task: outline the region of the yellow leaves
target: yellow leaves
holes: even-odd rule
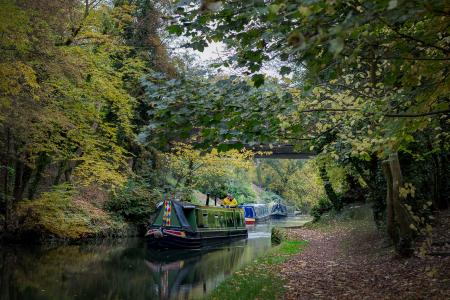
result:
[[[30,40],[27,34],[31,29],[28,24],[29,18],[25,11],[21,9],[15,5],[15,1],[9,0],[4,0],[0,2],[0,30],[1,34],[0,45],[0,49],[7,49],[12,48],[20,52],[25,51],[30,45]]]
[[[428,269],[426,273],[425,273],[428,277],[433,278],[437,277],[439,273],[438,269],[435,267],[430,268],[432,269]]]
[[[37,83],[36,74],[34,70],[29,66],[21,62],[17,62],[13,63],[0,63],[0,78],[3,78],[0,82],[0,93],[1,93],[7,96],[17,96],[23,93],[34,95],[35,90],[39,88],[39,84]]]
[[[298,9],[299,13],[304,16],[307,17],[312,13],[310,8],[307,6],[300,6]]]
[[[414,187],[412,183],[405,183],[403,187],[400,187],[399,191],[400,197],[404,199],[409,195],[412,197],[415,197],[415,192],[416,188]]]
[[[194,149],[192,145],[181,143],[176,143],[170,153],[166,153],[164,157],[168,164],[169,169],[172,171],[177,178],[190,179],[190,181],[193,185],[200,184],[211,177],[218,176],[231,176],[238,170],[249,170],[253,165],[251,161],[253,157],[253,152],[246,150],[232,150],[221,152],[214,148],[208,152],[204,152]]]

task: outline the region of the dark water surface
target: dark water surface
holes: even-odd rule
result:
[[[201,299],[235,271],[244,265],[261,256],[270,249],[270,228],[275,224],[279,226],[291,226],[300,225],[309,219],[296,217],[281,221],[277,220],[274,224],[263,224],[249,228],[249,239],[206,250],[186,250],[158,251],[147,248],[144,239],[129,239],[92,244],[78,245],[27,247],[0,246],[0,300],[19,299],[112,299]]]

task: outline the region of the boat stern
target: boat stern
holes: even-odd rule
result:
[[[254,225],[256,222],[255,218],[245,218],[245,224],[248,225]]]

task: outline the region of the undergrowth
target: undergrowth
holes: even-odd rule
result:
[[[123,233],[127,228],[126,224],[119,219],[113,217],[102,209],[97,207],[79,195],[77,191],[68,185],[61,185],[56,187],[51,191],[42,194],[40,198],[31,201],[27,200],[18,203],[17,213],[19,222],[18,227],[18,233],[33,239],[51,239],[74,240],[90,237],[117,235]]]
[[[323,214],[319,220],[307,223],[302,227],[309,229],[327,230],[333,228],[337,226],[352,226],[355,222],[360,223],[373,223],[373,214],[370,205],[366,204],[357,205],[353,204],[353,205],[344,207],[340,212],[336,212],[334,209],[325,214]]]
[[[229,278],[220,284],[207,299],[237,299],[241,300],[250,299],[277,299],[282,298],[284,291],[282,278],[275,273],[274,266],[286,262],[289,257],[302,251],[307,244],[307,241],[299,241],[290,240],[282,242],[279,246],[273,248],[264,256],[254,261],[240,270],[236,272]]]

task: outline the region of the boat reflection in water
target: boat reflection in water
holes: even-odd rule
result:
[[[239,241],[221,248],[196,250],[152,250],[146,258],[145,262],[148,268],[151,272],[154,285],[154,294],[160,299],[197,299],[207,295],[210,292],[226,278],[243,265],[266,252],[270,247],[270,242],[266,237]]]
[[[304,223],[308,220],[300,217],[282,219],[256,225],[248,229],[248,239],[237,241],[214,248],[203,248],[199,250],[161,250],[150,248],[144,239],[131,239],[108,241],[90,244],[76,245],[23,247],[17,246],[0,246],[0,300],[15,300],[24,299],[31,300],[56,299],[60,300],[91,299],[200,299],[207,295],[226,278],[244,265],[261,256],[270,249],[270,231],[272,226],[296,226]]]

